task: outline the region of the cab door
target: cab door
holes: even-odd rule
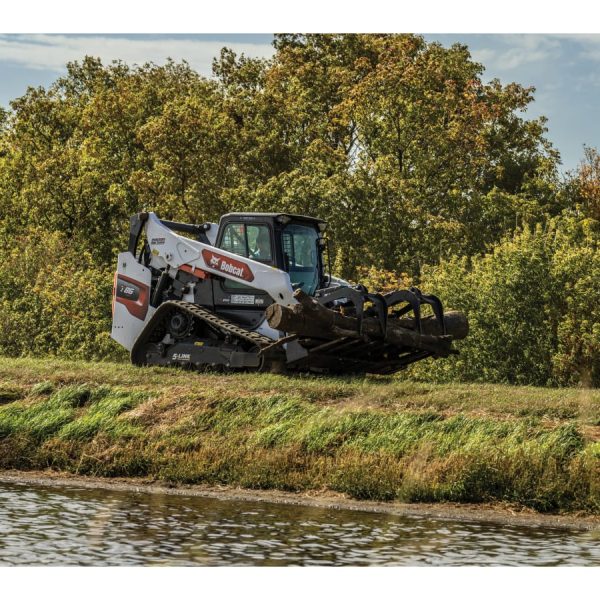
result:
[[[260,290],[239,281],[221,279],[213,288],[215,312],[248,328],[258,327],[264,318],[264,310],[274,301],[264,290]],[[219,248],[232,252],[244,257],[274,266],[274,255],[273,232],[270,224],[263,222],[230,222],[225,224],[217,242]]]

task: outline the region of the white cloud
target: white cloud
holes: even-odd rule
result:
[[[474,60],[483,64],[488,71],[499,72],[509,71],[531,63],[555,59],[561,54],[561,42],[553,36],[541,35],[516,35],[493,36],[494,41],[498,43],[498,47],[474,49],[472,53]]]
[[[204,75],[210,76],[213,57],[218,56],[222,47],[227,46],[237,53],[243,53],[250,57],[269,58],[274,54],[274,48],[269,44],[245,42],[211,41],[191,38],[163,37],[151,39],[135,37],[112,37],[99,35],[87,36],[43,35],[0,35],[0,62],[31,68],[58,71],[63,71],[67,62],[82,59],[85,55],[98,56],[106,63],[118,58],[129,64],[143,64],[147,62],[164,63],[168,57],[176,61],[185,59],[191,66]]]
[[[600,61],[600,44],[589,44],[581,51],[580,56],[582,58],[596,61]]]
[[[572,65],[581,60],[600,61],[600,34],[511,34],[509,35],[488,36],[492,46],[472,49],[472,55],[475,61],[483,63],[487,70],[496,73],[505,73],[531,63],[538,63],[555,61],[559,59],[566,60],[569,55],[573,56]],[[575,52],[566,45],[571,44],[575,46]]]
[[[580,93],[584,92],[591,87],[596,88],[600,87],[600,73],[596,72],[592,72],[584,74],[578,77],[574,90]]]

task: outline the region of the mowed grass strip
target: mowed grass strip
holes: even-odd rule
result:
[[[358,499],[413,501],[509,502],[547,512],[600,513],[600,391],[476,385],[444,385],[418,384],[396,378],[350,378],[290,377],[262,374],[201,374],[173,369],[139,369],[128,365],[1,358],[0,363],[0,467],[23,469],[54,468],[83,475],[108,476],[140,476],[175,482],[217,484],[292,491],[334,490]]]

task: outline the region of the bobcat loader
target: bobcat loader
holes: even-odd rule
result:
[[[451,343],[468,335],[468,324],[462,312],[445,312],[439,299],[413,288],[385,294],[371,293],[363,286],[353,286],[326,273],[324,261],[326,223],[316,218],[279,213],[232,213],[222,216],[220,223],[186,224],[159,219],[152,211],[131,216],[128,250],[119,254],[114,280],[112,338],[130,351],[131,361],[138,365],[178,365],[199,369],[289,371],[305,371],[333,373],[392,373],[427,357],[440,358],[457,352]],[[428,317],[420,313],[424,304],[430,307]]]

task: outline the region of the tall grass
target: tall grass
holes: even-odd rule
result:
[[[410,384],[391,378],[289,378],[272,375],[200,375],[179,370],[139,369],[123,365],[0,359],[0,468],[38,469],[53,468],[86,475],[107,476],[140,476],[175,482],[216,484],[300,491],[330,489],[361,499],[419,502],[509,502],[541,511],[600,511],[600,392],[503,386]]]

